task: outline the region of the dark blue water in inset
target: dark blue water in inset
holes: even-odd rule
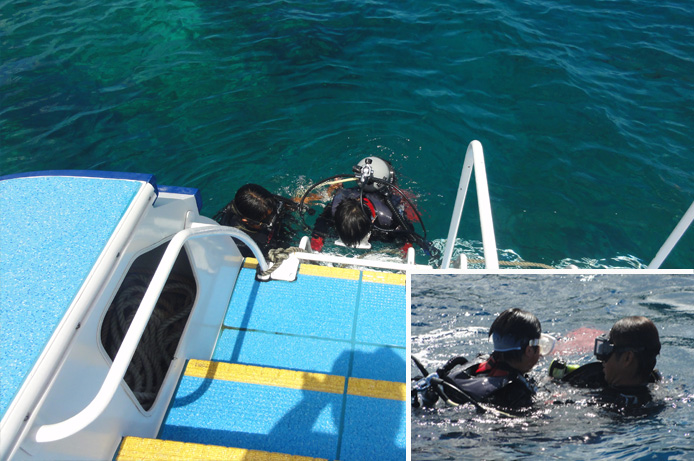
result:
[[[532,413],[517,418],[509,418],[476,412],[472,406],[447,407],[440,404],[436,409],[412,410],[412,460],[486,459],[491,460],[521,459],[624,460],[651,459],[689,460],[694,457],[691,428],[694,423],[694,344],[691,333],[694,328],[694,281],[690,275],[640,274],[594,274],[544,275],[537,272],[532,274],[444,276],[412,276],[412,351],[431,372],[454,356],[461,355],[473,361],[479,353],[488,354],[492,348],[487,335],[494,318],[507,308],[518,307],[534,313],[541,322],[543,331],[560,339],[557,350],[564,344],[563,352],[542,359],[530,373],[540,385]],[[550,360],[560,357],[569,363],[583,364],[593,361],[590,337],[586,338],[589,352],[568,348],[561,339],[580,328],[608,331],[619,318],[640,314],[651,319],[658,327],[662,348],[656,364],[664,379],[652,388],[654,405],[645,411],[623,415],[588,403],[587,391],[553,383],[547,376]],[[412,377],[421,374],[414,364],[411,368]]]
[[[402,186],[415,192],[432,240],[445,238],[466,146],[473,138],[483,142],[499,248],[514,250],[525,260],[553,264],[572,262],[585,267],[629,267],[649,262],[694,198],[694,154],[690,135],[694,130],[694,8],[689,1],[578,0],[569,3],[552,0],[444,2],[416,1],[256,1],[231,3],[211,0],[32,2],[1,0],[0,5],[0,174],[49,169],[100,169],[155,173],[160,183],[200,188],[204,201],[204,213],[211,216],[230,199],[241,184],[252,181],[289,195],[324,177],[347,172],[364,155],[380,155],[394,163]],[[459,236],[466,242],[480,240],[474,192],[470,192]],[[694,234],[690,230],[665,267],[693,268]]]

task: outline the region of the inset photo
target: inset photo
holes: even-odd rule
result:
[[[417,275],[411,281],[411,460],[457,459],[517,459],[540,454],[547,459],[604,459],[616,456],[623,458],[688,459],[694,455],[691,439],[691,425],[694,420],[694,369],[689,365],[694,363],[694,276],[680,273],[549,273],[515,271],[509,274]]]

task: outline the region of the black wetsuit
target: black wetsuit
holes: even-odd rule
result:
[[[438,375],[448,384],[443,387],[443,391],[450,400],[460,404],[469,402],[471,398],[477,402],[490,403],[508,409],[518,409],[530,407],[536,391],[532,380],[504,362],[497,362],[492,358],[467,366],[461,371],[454,373],[454,368],[466,359],[457,356],[437,371]]]
[[[234,227],[248,234],[258,246],[266,258],[270,249],[285,248],[290,246],[292,232],[286,223],[283,210],[278,211],[280,213],[271,229],[264,227],[256,229],[246,226],[241,220],[242,218],[235,211],[231,203],[222,210],[217,213],[213,218],[220,224],[226,226]],[[233,239],[235,243],[244,257],[254,257],[250,248],[238,239]]]
[[[600,362],[592,362],[578,368],[564,376],[560,381],[568,383],[573,386],[587,388],[596,390],[590,394],[597,404],[620,409],[643,406],[653,400],[648,384],[633,386],[611,386],[606,382],[603,369],[603,364]],[[660,380],[660,375],[656,369],[651,374],[649,381],[651,383]]]
[[[412,230],[411,224],[399,209],[401,201],[399,196],[390,197],[392,204],[408,228],[403,230],[397,218],[387,204],[384,195],[379,192],[364,192],[363,197],[371,203],[375,217],[374,223],[378,228],[395,231],[393,232],[384,232],[374,229],[371,234],[370,241],[382,241],[389,242],[398,241],[407,242],[407,236]],[[361,194],[359,188],[347,188],[338,190],[331,202],[317,219],[311,235],[311,245],[314,250],[320,251],[326,238],[334,234],[333,230],[335,226],[334,217],[338,206],[344,199],[359,199]]]

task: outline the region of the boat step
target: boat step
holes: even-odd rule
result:
[[[223,326],[223,334],[230,333],[226,329],[270,332],[280,334],[340,341],[385,345],[406,348],[407,303],[405,275],[302,264],[296,282],[277,282],[263,283],[256,281],[253,263],[246,261],[246,267],[239,274]],[[234,357],[226,357],[226,361],[237,361]]]
[[[248,258],[238,277],[211,361],[190,360],[159,434],[160,439],[328,459],[405,459],[407,410],[406,401],[406,288],[404,275],[302,264],[295,282],[258,282],[255,278],[255,263]]]
[[[253,450],[173,441],[132,437],[124,437],[115,461],[140,461],[144,460],[157,461],[202,461],[206,460],[253,461],[317,461],[321,458],[312,458]]]
[[[404,459],[406,407],[406,383],[257,366],[197,360],[190,360],[159,435],[159,439],[253,450],[329,459]]]

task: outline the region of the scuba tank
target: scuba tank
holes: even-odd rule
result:
[[[302,197],[298,207],[303,225],[308,229],[310,228],[305,221],[305,213],[312,215],[316,212],[305,205],[306,199],[314,189],[322,185],[332,184],[340,182],[357,181],[361,206],[366,216],[370,216],[370,210],[366,209],[367,205],[364,202],[364,192],[378,192],[386,206],[392,215],[392,218],[396,224],[393,228],[383,228],[372,222],[373,229],[384,234],[401,234],[411,243],[417,243],[429,256],[437,251],[426,239],[426,228],[419,212],[403,192],[396,186],[395,175],[392,165],[388,162],[378,157],[371,156],[364,158],[352,168],[352,174],[337,175],[324,179],[308,188]],[[411,224],[407,223],[391,199],[393,193],[397,193],[402,200],[409,206],[422,229],[423,235],[421,236],[415,232]]]

